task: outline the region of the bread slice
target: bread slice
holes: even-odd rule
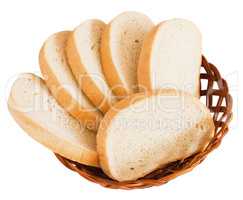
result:
[[[202,55],[201,48],[201,35],[197,27],[190,21],[182,19],[174,19],[165,21],[154,27],[146,37],[140,54],[138,70],[138,82],[141,91],[165,88],[173,88],[185,91],[199,98],[199,82],[201,59]]]
[[[95,130],[97,129],[99,122],[102,117],[101,113],[90,103],[88,99],[78,86],[78,85],[67,62],[65,54],[65,50],[67,39],[71,33],[69,31],[65,31],[54,34],[47,39],[44,44],[40,52],[39,60],[40,64],[40,68],[49,89],[58,102],[63,107],[74,117],[90,129]]]
[[[110,86],[116,95],[120,98],[124,97],[129,94],[133,93],[137,91],[137,68],[138,60],[142,44],[145,36],[152,28],[154,26],[151,20],[146,16],[140,13],[134,12],[124,12],[113,19],[108,25],[103,33],[101,43],[101,53],[102,63],[104,74]]]
[[[66,49],[67,55],[68,60],[73,73],[80,86],[92,103],[104,113],[108,110],[114,101],[114,96],[109,88],[108,84],[106,82],[102,71],[100,55],[100,47],[101,35],[106,25],[105,23],[99,20],[88,20],[84,22],[76,28],[74,30],[70,35],[68,41]]]
[[[144,93],[138,93],[130,96],[114,105],[114,109],[109,110],[102,120],[98,131],[97,140],[97,149],[99,156],[101,167],[110,177],[119,181],[126,181],[135,180],[146,175],[154,170],[174,161],[183,159],[195,153],[205,149],[214,134],[214,123],[209,111],[198,99],[187,94],[170,89],[166,89],[161,91]]]
[[[49,92],[49,91],[42,79],[32,74],[21,74],[14,83],[12,87],[8,101],[9,110],[16,121],[30,136],[40,143],[47,147],[52,151],[69,159],[87,165],[98,166],[98,159],[96,149],[96,134],[86,129],[75,119],[64,110],[56,101]]]

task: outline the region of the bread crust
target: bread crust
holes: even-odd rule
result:
[[[177,91],[173,89],[161,89],[159,90],[146,92],[146,93],[142,92],[130,95],[125,99],[115,104],[112,109],[110,109],[102,120],[99,127],[97,135],[97,153],[98,151],[100,165],[104,172],[111,178],[117,180],[117,178],[113,176],[110,167],[109,163],[108,159],[109,160],[106,147],[106,139],[108,135],[107,129],[115,116],[119,113],[119,111],[135,103],[144,99],[152,96],[156,96],[162,94],[173,95],[183,96],[181,95],[189,96],[197,101],[194,102],[199,105],[201,103],[196,98],[185,92],[179,91]],[[209,113],[206,118],[203,120],[198,125],[206,123],[209,124],[209,125],[211,132],[205,136],[204,140],[202,142],[200,151],[202,151],[207,147],[208,143],[209,140],[213,137],[214,133],[214,125],[211,117]],[[193,133],[193,127],[192,128],[189,132],[189,134]],[[157,168],[163,167],[159,164]]]
[[[75,43],[75,37],[74,33],[71,33],[68,39],[66,49],[68,63],[69,63],[73,73],[79,85],[79,86],[84,92],[93,104],[104,113],[106,113],[109,109],[111,105],[111,104],[101,90],[99,89],[86,70],[80,57]],[[82,75],[82,80],[80,80],[80,75]]]
[[[86,149],[88,148],[83,147],[83,148],[68,141],[53,134],[46,129],[35,122],[34,120],[27,116],[22,112],[16,109],[15,110],[16,106],[13,99],[12,99],[10,95],[8,102],[8,107],[10,112],[14,118],[17,123],[21,126],[23,130],[25,130],[28,135],[48,148],[52,151],[64,157],[77,162],[87,165],[97,167],[99,167],[98,158],[97,152]]]
[[[101,47],[100,52],[101,50],[101,59],[103,72],[110,87],[113,93],[120,99],[127,96],[129,93],[129,92],[123,84],[118,74],[119,74],[117,71],[112,58],[110,46],[109,44],[110,40],[110,32],[112,24],[113,23],[109,23],[104,30],[102,34],[101,41]]]
[[[96,131],[102,116],[100,113],[92,111],[88,111],[83,107],[74,99],[72,97],[68,91],[64,88],[63,88],[55,75],[52,70],[46,59],[44,48],[45,48],[45,43],[41,48],[39,56],[39,61],[40,69],[47,85],[52,94],[61,106],[75,118],[81,123],[87,127],[88,129]],[[72,106],[70,106],[70,101],[71,103]]]

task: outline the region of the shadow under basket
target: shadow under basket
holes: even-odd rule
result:
[[[186,159],[177,161],[169,164],[165,167],[157,170],[149,174],[144,177],[134,181],[119,182],[111,179],[106,175],[105,175],[101,169],[80,164],[69,160],[59,155],[56,155],[59,160],[68,168],[76,172],[81,176],[91,181],[99,184],[103,186],[108,188],[119,189],[127,189],[144,188],[154,186],[158,186],[164,184],[173,179],[185,173],[190,171],[204,160],[209,153],[219,146],[223,138],[228,131],[228,125],[232,117],[232,98],[229,93],[227,83],[221,76],[217,68],[212,64],[207,62],[206,58],[203,55],[202,60],[200,79],[200,91],[201,101],[206,104],[212,114],[214,122],[215,128],[215,134],[214,136],[205,150],[187,158]]]

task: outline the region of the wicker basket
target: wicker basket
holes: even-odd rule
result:
[[[162,169],[157,170],[144,177],[137,180],[136,181],[120,182],[113,180],[106,176],[101,169],[93,167],[86,166],[69,160],[63,157],[56,155],[59,160],[68,168],[78,173],[85,178],[91,181],[99,184],[105,187],[116,189],[127,189],[144,188],[148,187],[161,185],[166,183],[171,180],[185,173],[190,171],[204,160],[209,153],[219,146],[224,136],[228,131],[228,124],[232,117],[232,98],[229,93],[227,84],[225,80],[221,76],[219,72],[216,67],[212,64],[207,62],[206,58],[202,56],[202,64],[200,78],[200,89],[201,101],[205,102],[207,107],[209,108],[213,116],[215,127],[215,135],[205,150],[194,155],[184,160],[181,160],[171,163]],[[205,84],[205,88],[203,87]]]

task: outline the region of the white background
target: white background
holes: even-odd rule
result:
[[[0,200],[23,199],[27,200],[32,199],[90,199],[188,199],[232,199],[236,200],[243,199],[243,133],[241,120],[243,120],[242,111],[242,96],[241,87],[243,76],[243,5],[241,0],[222,1],[205,0],[201,1],[171,0],[164,1],[156,0],[93,0],[78,1],[44,0],[39,1],[15,0],[0,0],[0,7],[0,102],[0,125],[1,130],[0,145]],[[35,72],[39,75],[38,62],[38,53],[43,41],[52,33],[68,29],[72,29],[86,19],[93,18],[99,18],[107,22],[121,12],[127,10],[132,10],[144,12],[156,23],[169,18],[180,17],[192,20],[198,25],[203,35],[203,51],[209,60],[217,66],[229,83],[234,100],[234,119],[231,125],[229,133],[224,139],[221,146],[215,151],[200,165],[193,171],[174,180],[163,186],[140,190],[129,191],[105,189],[78,176],[61,165],[55,158],[51,152],[27,136],[16,124],[7,111],[6,100],[12,77],[21,72]]]

